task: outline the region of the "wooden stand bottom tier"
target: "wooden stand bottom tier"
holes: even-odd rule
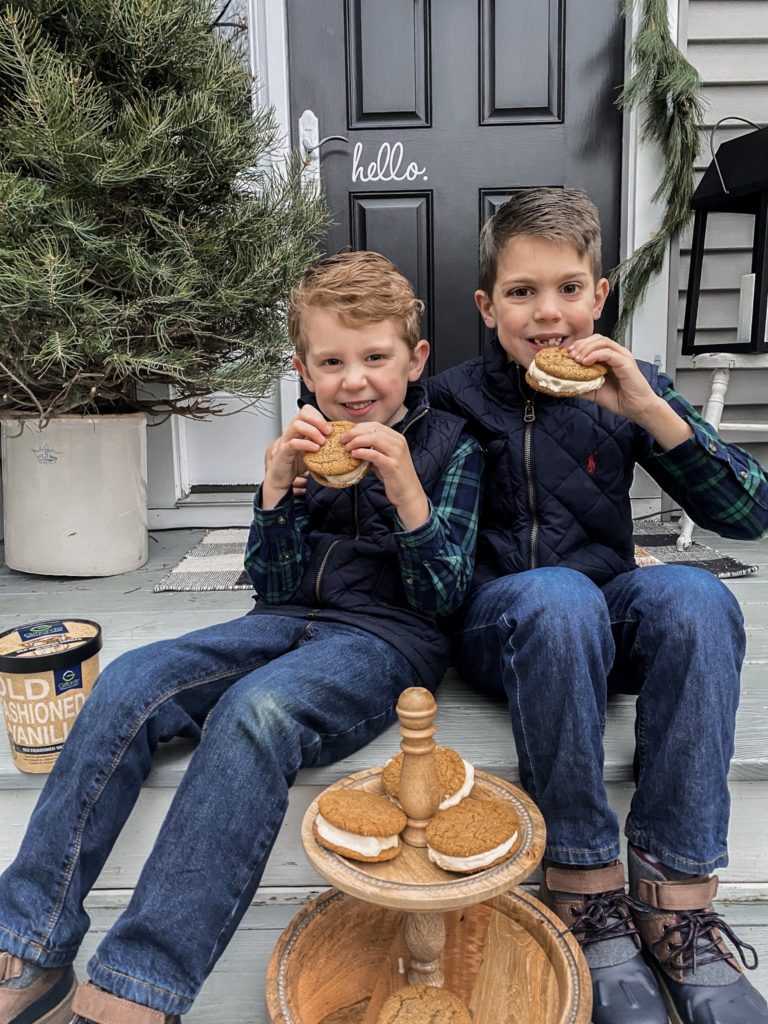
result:
[[[588,1024],[591,1014],[591,986],[588,968],[573,936],[561,934],[564,925],[535,898],[518,888],[490,900],[445,913],[446,941],[442,959],[444,986],[466,1005],[475,1024]],[[389,994],[406,984],[409,955],[405,939],[405,912],[376,906],[331,889],[307,905],[290,923],[281,936],[271,958],[267,978],[267,1003],[272,1024],[375,1024],[378,1011]]]

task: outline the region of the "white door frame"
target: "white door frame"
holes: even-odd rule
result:
[[[172,415],[164,425],[150,429],[149,452],[149,524],[156,529],[196,526],[248,525],[250,521],[250,499],[244,494],[232,501],[212,496],[203,502],[189,499],[186,426],[182,417]],[[622,173],[622,209],[620,251],[622,260],[650,237],[660,224],[662,209],[650,201],[661,175],[662,166],[659,148],[641,140],[643,110],[624,114]],[[284,139],[284,150],[289,147],[291,134],[285,0],[248,0],[250,63],[256,82],[256,100],[262,105],[273,105]],[[668,253],[663,272],[650,283],[644,302],[634,315],[625,342],[637,357],[665,366],[671,319],[670,305],[672,296]],[[276,415],[281,430],[294,413],[299,388],[296,377],[285,377],[279,385]],[[626,23],[625,81],[630,73],[630,51],[640,18],[636,9]],[[672,36],[678,36],[681,8],[686,9],[688,0],[667,0]]]

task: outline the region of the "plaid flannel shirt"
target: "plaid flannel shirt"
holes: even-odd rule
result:
[[[410,607],[436,617],[446,616],[457,609],[466,594],[472,575],[477,537],[483,457],[481,448],[475,440],[464,435],[446,470],[425,523],[413,530],[405,530],[397,518],[394,535],[398,542],[397,554],[401,576]],[[261,489],[254,500],[254,516],[246,546],[245,567],[259,595],[269,604],[289,603],[309,563],[312,552],[307,541],[309,519],[305,499],[288,492],[273,509],[261,509]]]
[[[759,537],[768,530],[768,481],[765,470],[747,451],[735,445],[726,443],[717,432],[673,387],[669,379],[660,374],[658,393],[693,429],[692,437],[666,452],[662,452],[649,438],[648,450],[638,461],[671,497],[685,510],[698,525],[728,538],[751,539]]]

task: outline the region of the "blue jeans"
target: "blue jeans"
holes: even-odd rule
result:
[[[628,839],[675,869],[702,874],[727,863],[727,833],[730,802],[727,783],[745,644],[742,613],[731,593],[716,577],[702,569],[667,565],[642,568],[620,575],[601,589],[576,570],[546,567],[504,577],[478,588],[466,612],[456,642],[458,667],[468,682],[487,692],[507,697],[523,786],[542,810],[548,831],[546,856],[560,863],[580,865],[602,864],[619,856],[619,827],[608,804],[603,775],[603,735],[608,697],[615,693],[637,694],[634,769],[636,786],[625,830]]]
[[[93,982],[114,994],[171,1014],[185,1013],[232,935],[253,896],[286,811],[289,788],[301,767],[325,765],[360,749],[394,720],[398,695],[415,680],[409,662],[387,642],[354,628],[287,617],[251,615],[125,654],[106,668],[85,704],[41,794],[16,860],[0,878],[0,949],[50,967],[72,963],[90,921],[82,906],[137,798],[158,743],[180,734],[200,739],[127,908],[103,940],[87,968]]]

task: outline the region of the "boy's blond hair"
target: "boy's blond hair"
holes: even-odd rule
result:
[[[378,253],[367,251],[358,251],[340,254],[324,259],[309,269],[290,295],[288,310],[288,334],[300,359],[306,360],[306,340],[302,327],[303,315],[307,308],[318,307],[330,310],[348,327],[372,324],[388,320],[394,323],[411,351],[415,349],[420,337],[420,317],[424,307],[423,302],[416,298],[411,284],[390,260]]]
[[[483,226],[480,236],[479,263],[479,286],[490,298],[496,281],[499,255],[511,238],[522,235],[544,237],[558,244],[572,245],[580,257],[587,256],[595,282],[601,278],[601,233],[598,210],[585,192],[572,188],[541,187],[521,190],[510,198]]]

